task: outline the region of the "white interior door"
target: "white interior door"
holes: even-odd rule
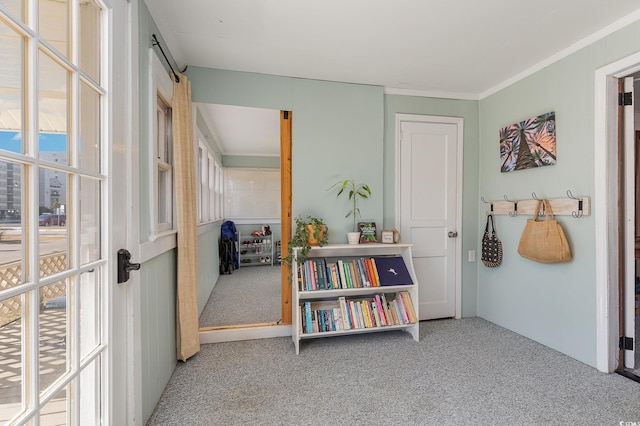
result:
[[[420,320],[460,316],[460,249],[457,241],[461,226],[460,202],[461,196],[461,167],[463,123],[461,118],[397,115],[397,123],[399,147],[398,157],[399,188],[398,213],[401,241],[413,244],[412,252],[414,266],[419,284],[419,304]]]
[[[633,104],[635,101],[632,96],[632,103],[624,106],[624,166],[625,178],[624,193],[625,204],[624,239],[625,243],[624,258],[625,271],[624,276],[624,318],[623,335],[634,339],[635,335],[635,278],[636,274],[635,245],[635,236],[637,232],[635,228],[635,195],[636,191],[635,180],[636,167],[635,162],[635,143],[634,108]],[[624,350],[624,367],[629,368],[634,368],[635,361],[634,350]],[[633,92],[633,77],[625,77],[624,82],[624,92]]]

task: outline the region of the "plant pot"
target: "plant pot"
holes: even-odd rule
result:
[[[359,244],[360,234],[360,232],[349,232],[347,233],[348,243],[351,244]]]
[[[308,238],[308,242],[310,246],[318,246],[319,242],[322,238],[324,234],[325,230],[325,226],[323,225],[322,224],[319,233],[316,239],[315,234],[316,236],[316,231],[315,227],[311,224],[307,224],[306,226],[308,230],[309,234]]]

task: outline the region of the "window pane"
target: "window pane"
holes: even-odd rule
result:
[[[100,297],[101,291],[100,287],[101,279],[100,274],[101,270],[97,268],[92,271],[85,272],[80,277],[80,340],[81,360],[89,354],[95,347],[101,343],[100,338]]]
[[[94,172],[100,172],[100,95],[84,83],[80,84],[80,104],[79,108],[80,118],[79,153],[78,152],[80,168]]]
[[[171,216],[172,212],[170,203],[172,199],[171,184],[171,171],[163,168],[158,168],[158,224],[167,224],[171,223]]]
[[[68,105],[68,71],[62,67],[41,51],[39,58],[39,85],[38,114],[39,136],[39,158],[49,161],[53,161],[46,156],[50,153],[58,153],[59,161],[65,161],[61,164],[68,164],[67,159]]]
[[[39,221],[40,276],[47,276],[67,269],[69,260],[67,255],[68,251],[67,199],[68,175],[63,172],[44,168],[40,168],[39,173],[40,182],[39,201],[39,208],[40,212]]]
[[[40,289],[39,340],[39,362],[40,388],[41,394],[55,381],[67,371],[67,287],[65,279],[47,286]]]
[[[60,52],[65,56],[69,55],[68,45],[69,9],[69,4],[67,0],[39,0],[39,33],[46,41],[50,43]]]
[[[79,42],[79,65],[82,71],[99,83],[100,35],[100,17],[101,9],[92,1],[80,1]]]
[[[22,401],[22,360],[24,351],[22,345],[21,296],[10,299],[0,300],[0,350],[2,362],[0,362],[0,405],[0,424],[7,424],[9,420],[21,411]]]
[[[79,425],[98,425],[103,423],[100,410],[101,406],[100,401],[100,391],[101,387],[100,374],[100,358],[97,358],[89,365],[82,370],[80,377],[80,416]]]
[[[68,406],[67,397],[69,393],[67,388],[61,390],[41,409],[40,414],[39,424],[43,426],[52,426],[65,425],[69,424],[67,408]]]
[[[0,160],[0,225],[2,229],[0,233],[0,293],[5,290],[22,284],[23,258],[22,252],[23,246],[23,228],[21,224],[22,198],[22,166],[16,163]],[[9,303],[10,307],[0,305],[0,324],[4,322],[5,314],[9,317],[20,312],[19,306],[13,304],[10,299],[4,303]]]
[[[80,259],[81,265],[98,260],[101,255],[101,244],[100,233],[101,219],[100,215],[101,197],[100,182],[94,179],[83,177],[80,180],[80,234],[81,238],[80,247]]]
[[[16,152],[22,152],[22,110],[23,106],[22,97],[22,86],[24,46],[23,38],[0,21],[0,67],[0,149]]]
[[[6,7],[14,14],[22,20],[24,20],[24,0],[0,0],[0,4]]]
[[[215,166],[215,162],[211,156],[209,156],[209,167],[208,186],[207,190],[209,194],[209,220],[215,220],[215,194],[214,187],[215,183],[214,180]]]

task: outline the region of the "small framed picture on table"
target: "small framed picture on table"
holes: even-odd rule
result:
[[[358,222],[358,229],[360,233],[360,244],[369,243],[377,243],[377,239],[376,226],[375,222]]]

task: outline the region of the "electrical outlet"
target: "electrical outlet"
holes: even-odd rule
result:
[[[476,260],[476,251],[474,250],[469,250],[468,255],[468,261],[471,262],[475,262]]]

